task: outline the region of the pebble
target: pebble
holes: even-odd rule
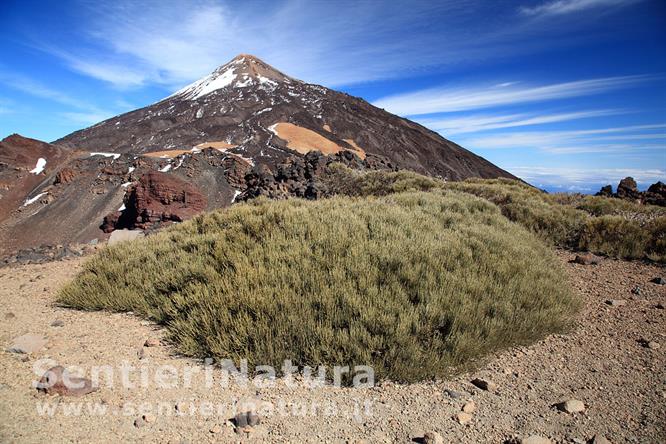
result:
[[[573,261],[575,263],[583,265],[596,265],[601,264],[602,258],[591,253],[583,253],[585,254],[576,255]]]
[[[660,303],[657,303],[655,307],[658,309],[663,309],[665,308],[664,304]]]
[[[14,313],[10,312],[9,312],[5,314],[5,320],[7,320],[15,318],[17,316]]]
[[[210,429],[210,433],[214,434],[218,434],[222,432],[223,430],[221,426],[217,424]]]
[[[473,418],[471,414],[463,412],[461,412],[456,415],[456,420],[457,420],[459,424],[464,425],[470,422]]]
[[[157,347],[161,345],[161,343],[159,339],[155,338],[150,338],[146,340],[144,344],[145,347]]]
[[[622,306],[626,304],[626,300],[618,299],[609,299],[605,301],[606,304],[612,306]]]
[[[477,407],[474,401],[470,401],[463,405],[462,410],[463,412],[468,413],[474,413],[472,412],[476,411]]]
[[[192,408],[193,404],[189,402],[179,402],[175,405],[175,409],[180,415],[187,414],[191,414],[192,410],[195,410]]]
[[[595,435],[591,441],[592,444],[611,444],[609,440],[602,435]]]
[[[652,282],[659,285],[666,285],[666,279],[665,279],[661,277],[656,277],[651,280],[651,282]]]
[[[642,290],[640,286],[636,286],[630,291],[634,294],[637,295],[641,295]]]
[[[47,344],[47,340],[43,336],[39,335],[31,334],[27,334],[21,336],[14,339],[13,344],[9,347],[7,351],[11,353],[15,353],[30,354],[34,353],[42,349]]]
[[[137,418],[136,420],[135,418],[134,425],[135,427],[140,428],[144,426],[145,424],[145,422],[143,418]]]
[[[496,390],[497,389],[497,385],[491,381],[479,378],[475,378],[475,379],[471,381],[472,384],[480,389],[492,392]]]
[[[660,344],[658,342],[654,341],[650,341],[647,343],[647,347],[651,349],[658,349],[660,348]]]
[[[575,399],[571,399],[566,401],[559,404],[558,407],[561,411],[568,413],[579,413],[585,411],[585,406],[583,402]]]
[[[551,440],[548,439],[537,435],[532,435],[526,438],[522,439],[521,439],[520,443],[523,444],[552,444]]]
[[[448,389],[445,389],[444,392],[450,397],[454,399],[457,399],[462,397],[463,395],[463,393]]]
[[[142,418],[145,423],[154,423],[157,419],[155,415],[148,413],[144,415],[143,416]]]
[[[54,320],[50,325],[52,327],[62,327],[65,325],[63,320],[57,319],[58,320]]]
[[[47,370],[42,377],[36,387],[38,391],[42,391],[50,395],[57,394],[64,396],[72,396],[76,397],[83,396],[99,389],[96,387],[90,379],[78,377],[68,372],[63,366],[54,366]]]
[[[233,419],[233,423],[237,429],[243,428],[247,426],[254,427],[260,423],[260,419],[258,415],[254,412],[244,412],[236,415]]]
[[[444,440],[442,436],[442,435],[437,432],[433,431],[429,431],[424,434],[422,441],[425,444],[444,444]]]

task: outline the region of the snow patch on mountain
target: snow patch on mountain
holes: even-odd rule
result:
[[[111,157],[115,160],[117,160],[121,155],[116,153],[98,152],[94,152],[90,153],[91,158],[92,156],[96,156]]]
[[[26,200],[23,205],[25,207],[37,201],[43,196],[47,194],[47,192],[42,192],[34,197]]]
[[[234,68],[230,67],[220,72],[215,72],[177,91],[168,97],[169,98],[179,97],[188,100],[195,100],[219,89],[225,88],[233,83],[237,77]]]
[[[36,175],[40,174],[44,169],[46,164],[46,159],[40,157],[37,161],[35,168],[30,171],[30,173],[32,173]]]

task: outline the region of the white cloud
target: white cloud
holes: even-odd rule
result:
[[[82,125],[87,126],[98,123],[107,119],[113,117],[114,113],[94,112],[64,112],[60,114],[69,121],[73,123]]]
[[[36,46],[60,57],[75,71],[122,87],[158,84],[176,88],[203,76],[241,52],[254,54],[289,74],[307,81],[335,86],[392,78],[416,76],[461,65],[532,52],[546,45],[550,48],[569,44],[572,29],[538,24],[497,2],[478,0],[440,0],[436,2],[421,0],[395,0],[388,2],[372,0],[342,0],[331,2],[288,0],[241,2],[225,2],[209,0],[117,1],[111,2],[81,2],[77,8],[76,27],[70,31],[75,37],[69,44],[59,41],[56,48],[44,37]],[[584,24],[589,35],[592,31],[592,19]],[[493,18],[479,21],[480,16]],[[546,33],[550,39],[540,39]]]
[[[6,85],[14,89],[38,98],[44,99],[64,105],[68,107],[78,109],[74,112],[65,112],[59,113],[64,117],[76,124],[82,124],[87,125],[98,122],[112,116],[114,113],[102,109],[86,101],[78,99],[54,89],[23,75],[12,73],[0,72],[0,80]]]
[[[666,150],[666,144],[660,142],[664,137],[664,133],[657,133],[653,131],[666,128],[666,124],[655,124],[651,125],[640,125],[584,130],[562,131],[543,131],[502,133],[468,138],[458,141],[468,148],[481,149],[514,149],[519,148],[536,149],[555,154],[608,153],[621,153],[626,154],[638,151],[651,150]],[[652,140],[654,142],[643,142]]]
[[[589,184],[611,184],[616,185],[621,179],[629,176],[634,178],[638,183],[644,186],[660,181],[666,180],[666,170],[655,168],[657,169],[608,168],[604,169],[588,168],[571,168],[559,167],[555,168],[545,167],[515,166],[506,169],[529,183],[539,187],[560,187],[565,183],[570,191],[598,191],[598,189],[590,189]]]
[[[85,108],[90,107],[90,104],[72,97],[70,95],[60,92],[35,81],[28,77],[12,73],[0,72],[0,80],[7,86],[33,96],[57,102],[64,105],[80,108]]]
[[[650,80],[650,76],[634,75],[573,81],[548,85],[530,86],[524,84],[503,86],[467,86],[455,88],[436,88],[385,97],[374,102],[374,105],[385,109],[395,114],[411,116],[444,112],[450,112],[488,108],[505,105],[521,104],[592,95],[606,92],[612,90],[629,87]]]
[[[126,0],[111,2],[82,3],[80,8],[81,42],[72,42],[67,51],[43,41],[35,45],[61,58],[74,70],[121,87],[149,84],[180,85],[201,77],[241,52],[254,54],[290,74],[309,81],[333,85],[347,84],[414,73],[424,68],[476,59],[481,53],[493,54],[487,47],[496,38],[496,30],[486,26],[483,32],[470,29],[470,18],[487,4],[480,0],[470,0],[463,6],[456,0],[444,0],[437,2],[397,0],[389,3],[370,1],[313,2],[302,0],[288,0],[273,2],[239,2],[232,6],[211,0],[151,1],[138,3]],[[452,22],[434,33],[432,29],[445,17]],[[445,48],[440,44],[442,37],[448,42]]]
[[[519,114],[495,115],[476,115],[461,117],[455,117],[449,118],[443,117],[418,119],[418,122],[429,128],[447,135],[478,132],[506,128],[528,126],[576,120],[580,119],[621,114],[625,112],[621,110],[592,110],[586,111],[541,115]]]
[[[550,16],[556,16],[580,12],[586,10],[597,8],[608,8],[625,6],[642,0],[548,0],[536,6],[525,6],[519,9],[523,15],[543,17]]]

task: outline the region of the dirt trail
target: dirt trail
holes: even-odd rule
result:
[[[39,394],[30,386],[35,377],[32,365],[47,357],[67,366],[111,365],[116,369],[124,362],[150,372],[162,365],[173,365],[183,376],[183,368],[203,368],[198,363],[173,355],[169,346],[141,347],[147,339],[162,337],[162,331],[132,315],[78,312],[53,306],[56,289],[75,275],[82,263],[81,259],[0,269],[0,340],[4,349],[0,354],[0,442],[232,442],[240,440],[247,442],[406,442],[417,440],[430,430],[440,433],[446,442],[503,442],[508,439],[539,435],[557,442],[584,442],[599,434],[614,442],[666,442],[666,300],[666,287],[649,282],[652,278],[666,275],[664,268],[643,263],[606,260],[599,266],[569,265],[570,253],[558,253],[567,267],[572,286],[587,303],[571,335],[552,336],[529,347],[516,348],[491,357],[478,371],[445,381],[405,386],[386,384],[370,389],[307,388],[300,382],[296,388],[279,387],[265,388],[230,386],[208,388],[196,374],[190,388],[185,387],[181,376],[175,388],[161,388],[150,382],[147,387],[125,388],[118,381],[82,398],[61,398]],[[249,434],[237,434],[227,420],[235,411],[233,400],[266,402],[275,407]],[[25,356],[4,351],[15,337],[28,333],[47,335],[47,347],[26,360]],[[553,405],[571,398],[583,401],[587,409],[582,413],[570,414],[558,411]],[[161,403],[162,413],[137,427],[133,422],[141,416],[136,409],[144,402],[155,410]],[[468,424],[462,426],[454,418],[468,400],[474,400],[477,408]],[[480,391],[468,382],[475,377],[487,378],[499,386],[495,392]],[[38,415],[37,406],[58,405],[54,417]],[[91,414],[87,407],[94,404],[107,409],[104,415]],[[212,402],[213,415],[201,413],[202,402]],[[82,404],[82,415],[63,413]],[[195,401],[188,406],[181,403],[182,417],[173,406],[183,401]],[[367,399],[369,410],[354,410]],[[62,320],[62,327],[50,326],[55,320]],[[190,416],[188,408],[198,408],[196,414]],[[298,406],[307,405],[305,416]],[[132,380],[138,384],[138,376],[132,372]],[[606,300],[625,300],[611,305]],[[320,413],[312,414],[313,405]]]

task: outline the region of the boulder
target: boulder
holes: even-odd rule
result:
[[[100,227],[104,233],[110,233],[114,231],[119,224],[119,221],[122,215],[122,211],[116,211],[106,215],[103,220],[102,224]]]
[[[575,263],[583,265],[596,265],[601,264],[602,258],[591,253],[582,253],[584,254],[577,255],[573,261]]]
[[[557,405],[558,409],[564,412],[572,414],[573,413],[579,413],[585,411],[585,405],[581,400],[571,399],[560,403]]]
[[[496,390],[498,386],[494,383],[488,380],[479,378],[476,378],[470,382],[477,387],[483,390],[492,392]]]
[[[474,401],[470,401],[463,405],[462,410],[463,412],[468,413],[472,413],[477,410],[476,409],[477,407],[475,402]]]
[[[66,167],[57,172],[53,184],[55,185],[62,184],[66,184],[72,181],[76,175],[75,171],[72,168]]]
[[[626,177],[619,182],[617,189],[617,196],[621,198],[638,198],[640,195],[638,190],[636,181],[631,177]]]
[[[107,245],[112,245],[120,242],[129,241],[140,238],[144,237],[144,232],[140,230],[132,230],[122,229],[120,230],[116,230],[112,232]]]
[[[442,436],[437,432],[433,431],[429,431],[424,434],[422,441],[425,444],[444,444],[444,440]]]
[[[612,186],[610,185],[606,185],[601,188],[600,191],[595,194],[597,196],[609,197],[613,197],[613,193]]]
[[[456,415],[456,419],[459,424],[464,425],[470,422],[473,418],[471,414],[463,412],[461,412]]]
[[[98,390],[98,387],[93,386],[92,381],[88,379],[75,376],[70,374],[68,370],[61,366],[56,366],[49,369],[42,377],[37,385],[37,390],[50,394],[58,394],[62,396],[73,396],[78,397]]]
[[[260,423],[260,419],[258,415],[254,412],[248,411],[250,412],[245,412],[237,414],[231,421],[237,429],[241,429],[247,427],[254,427]]]
[[[662,182],[653,183],[645,192],[638,191],[636,181],[632,177],[628,177],[621,180],[618,186],[616,193],[613,193],[611,185],[607,185],[603,187],[594,195],[598,196],[620,198],[631,200],[638,203],[662,206],[666,206],[666,184]]]
[[[7,350],[12,353],[26,354],[30,354],[35,353],[42,349],[47,343],[47,341],[43,336],[34,334],[28,334],[15,338],[12,344]]]

